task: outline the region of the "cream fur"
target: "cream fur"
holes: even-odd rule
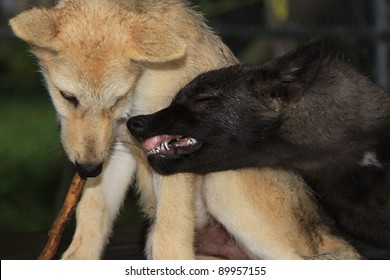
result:
[[[181,174],[165,177],[153,173],[146,161],[144,153],[133,143],[125,126],[127,118],[134,115],[151,113],[168,105],[174,94],[191,79],[201,72],[239,62],[231,52],[207,26],[201,17],[190,8],[186,2],[175,0],[156,1],[94,0],[60,0],[56,7],[49,9],[34,9],[24,12],[10,21],[11,26],[16,35],[30,44],[38,59],[61,124],[61,138],[65,150],[72,162],[91,163],[105,162],[103,172],[98,178],[88,180],[81,200],[77,208],[77,227],[71,244],[63,256],[64,259],[99,259],[107,243],[115,220],[129,185],[137,174],[137,189],[142,207],[153,223],[147,239],[146,254],[149,259],[195,259],[194,242],[196,227],[201,228],[207,224],[210,216],[221,222],[252,258],[281,259],[321,258],[325,253],[336,258],[359,258],[358,254],[343,240],[330,235],[327,228],[321,224],[303,182],[292,174],[274,170],[249,170],[211,174],[204,178],[188,174]],[[80,100],[76,108],[61,96],[61,91]],[[314,222],[315,227],[307,227]]]

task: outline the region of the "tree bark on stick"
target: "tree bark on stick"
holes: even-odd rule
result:
[[[83,188],[85,184],[86,180],[80,177],[80,176],[77,172],[73,179],[70,187],[62,207],[53,224],[49,233],[49,237],[47,242],[44,248],[38,258],[40,260],[49,260],[53,259],[56,253],[64,228],[71,218],[74,212],[74,210],[81,195]]]

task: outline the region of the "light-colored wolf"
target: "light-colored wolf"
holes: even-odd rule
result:
[[[9,21],[16,35],[31,45],[33,53],[37,56],[60,122],[62,144],[68,156],[80,173],[89,178],[77,209],[77,227],[71,244],[63,255],[63,259],[97,259],[101,256],[130,183],[137,176],[137,188],[143,209],[153,223],[147,237],[146,254],[148,259],[192,259],[203,252],[195,250],[195,235],[215,221],[221,222],[244,252],[251,258],[284,259],[297,259],[330,256],[334,258],[359,258],[359,254],[342,239],[330,234],[328,228],[322,225],[304,183],[292,174],[280,171],[256,169],[212,174],[202,177],[189,174],[181,174],[163,177],[152,172],[147,163],[145,154],[132,142],[125,125],[127,119],[134,115],[151,113],[168,105],[176,92],[195,76],[204,71],[237,63],[237,59],[204,22],[203,18],[191,9],[187,2],[175,0],[132,0],[60,0],[54,8],[31,9]]]

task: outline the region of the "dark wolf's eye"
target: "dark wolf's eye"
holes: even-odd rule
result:
[[[214,99],[212,96],[203,96],[205,97],[201,97],[193,99],[194,102],[206,102],[211,100]]]
[[[192,100],[194,102],[198,103],[212,101],[217,99],[217,95],[212,93],[207,93],[203,94],[199,94],[193,97]]]
[[[76,97],[63,92],[64,91],[60,91],[61,94],[63,98],[70,102],[71,103],[76,107],[79,105],[79,101],[78,100]]]

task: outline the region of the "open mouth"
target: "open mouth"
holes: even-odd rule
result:
[[[199,149],[203,144],[199,141],[190,137],[179,135],[158,135],[148,139],[143,142],[143,149],[147,152],[148,156],[158,156],[170,159],[173,159],[185,154],[189,154],[194,152]]]

